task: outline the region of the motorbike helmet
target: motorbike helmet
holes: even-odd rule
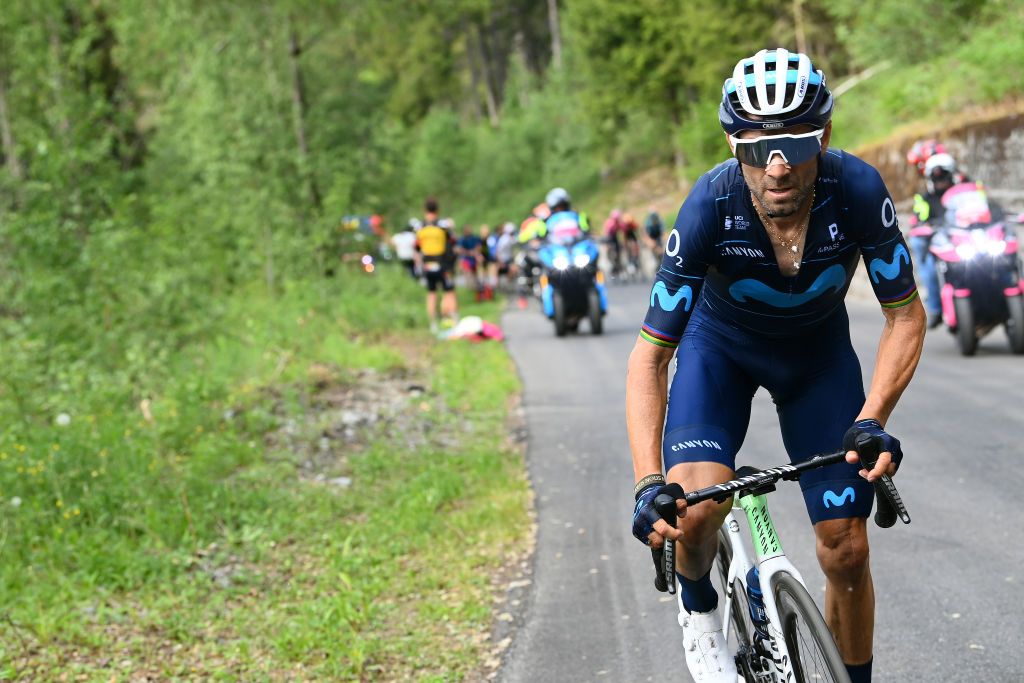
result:
[[[744,130],[768,130],[806,124],[820,130],[830,121],[833,108],[833,98],[825,83],[825,73],[814,68],[809,58],[804,53],[793,53],[780,48],[773,50],[761,50],[752,57],[740,60],[735,66],[732,77],[724,81],[719,112],[720,123],[727,134],[735,135]]]
[[[571,198],[568,192],[563,188],[557,187],[550,190],[545,197],[545,203],[552,209],[560,204],[564,204],[569,205],[571,202]]]
[[[925,165],[929,158],[937,154],[947,153],[944,145],[933,139],[926,140],[917,140],[907,154],[907,162],[912,165],[916,166],[920,175],[925,175]]]
[[[957,168],[956,162],[950,154],[942,152],[931,156],[925,164],[924,170],[924,174],[927,180],[928,190],[930,193],[934,193],[938,190],[936,183],[943,185],[943,189],[947,189],[955,183]]]

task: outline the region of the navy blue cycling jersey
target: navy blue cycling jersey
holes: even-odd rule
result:
[[[841,307],[861,254],[876,296],[883,307],[893,308],[906,305],[917,297],[910,255],[898,225],[894,205],[877,170],[842,150],[829,150],[820,157],[815,192],[799,273],[791,277],[780,272],[770,238],[757,214],[739,163],[732,158],[700,177],[684,203],[666,243],[664,259],[651,293],[650,305],[640,333],[645,340],[661,346],[677,347],[694,308],[700,307],[722,321],[760,336],[777,337],[798,335],[816,327]]]

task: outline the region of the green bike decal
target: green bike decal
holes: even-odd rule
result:
[[[753,538],[756,552],[760,560],[784,554],[777,532],[768,511],[765,495],[747,495],[739,498],[739,503],[745,512]]]

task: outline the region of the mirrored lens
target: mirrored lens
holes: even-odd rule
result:
[[[757,138],[743,139],[730,136],[736,157],[741,163],[761,168],[767,167],[772,157],[778,155],[789,165],[798,165],[811,159],[820,152],[822,131],[816,131],[811,133],[796,135],[762,136]]]

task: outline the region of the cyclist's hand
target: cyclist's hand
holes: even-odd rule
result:
[[[901,462],[903,455],[899,440],[886,432],[876,419],[863,419],[855,422],[847,431],[843,439],[843,447],[848,450],[846,458],[848,463],[855,464],[860,460],[855,447],[857,437],[863,433],[881,439],[881,451],[875,466],[872,470],[861,469],[859,474],[870,482],[876,481],[884,474],[891,476],[895,474]]]
[[[653,548],[662,548],[666,537],[674,541],[681,539],[682,533],[676,528],[669,525],[658,513],[654,505],[654,499],[664,490],[665,484],[652,483],[637,493],[632,519],[632,532],[637,539]],[[678,518],[685,516],[686,501],[682,499],[676,501]]]

